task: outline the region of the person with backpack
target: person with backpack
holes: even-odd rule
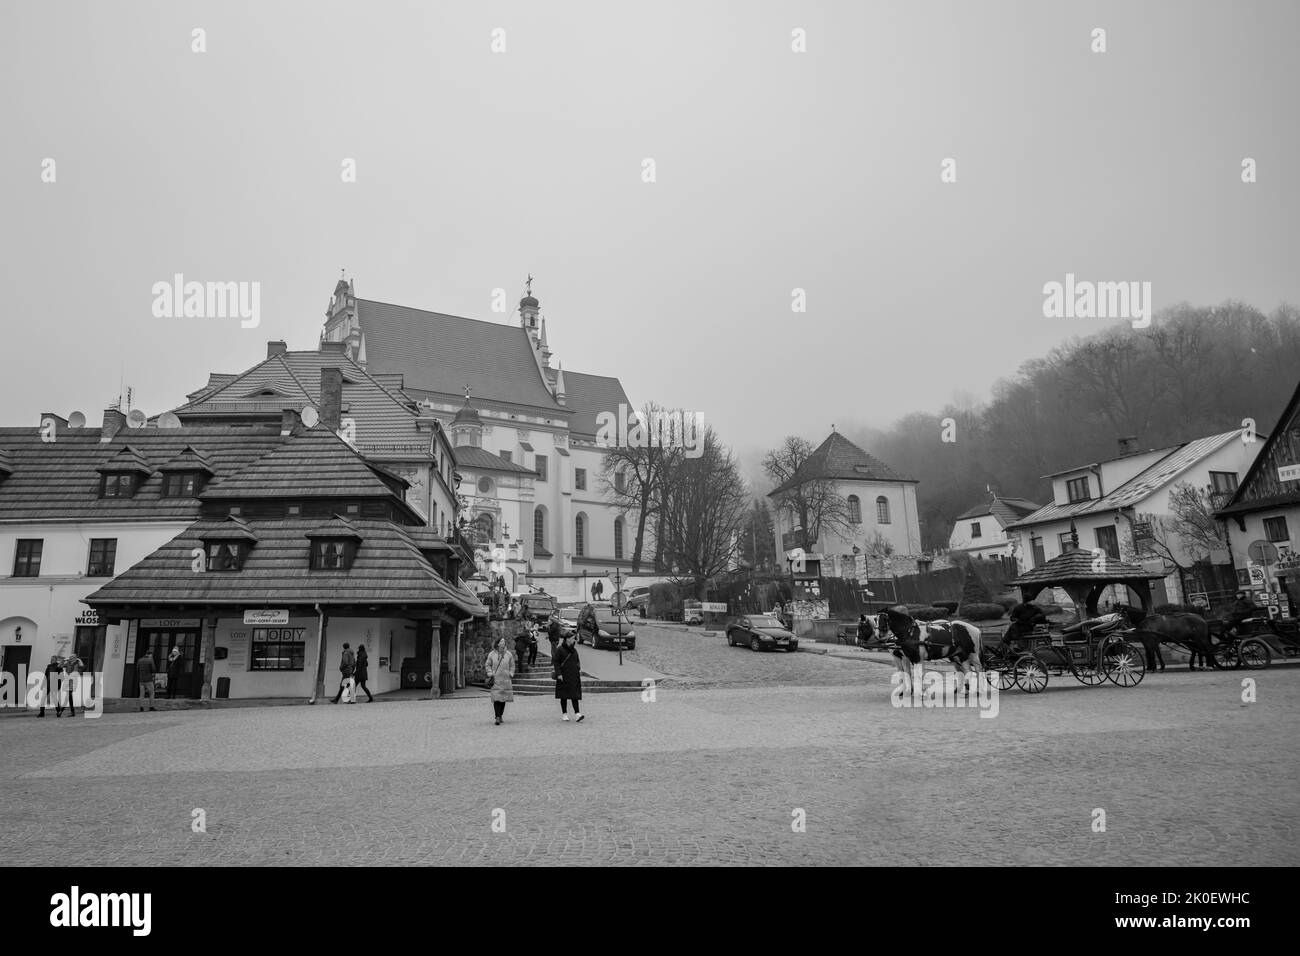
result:
[[[355,689],[365,690],[369,702],[373,702],[373,696],[367,687],[368,675],[368,653],[364,644],[358,647],[356,654],[353,697],[355,698]]]
[[[337,704],[346,693],[348,697],[348,703],[355,703],[355,697],[353,676],[355,671],[356,658],[350,648],[350,644],[345,642],[343,646],[341,660],[339,668],[341,676],[341,680],[338,694],[332,699],[332,703]]]

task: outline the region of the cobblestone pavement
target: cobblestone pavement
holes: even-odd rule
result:
[[[659,689],[653,703],[634,693],[592,696],[585,723],[562,723],[553,699],[520,699],[508,707],[506,724],[494,726],[487,701],[467,700],[130,714],[60,720],[19,718],[0,722],[0,859],[10,864],[49,863],[50,835],[76,827],[77,841],[60,840],[60,861],[69,864],[257,864],[576,863],[1290,865],[1300,863],[1294,809],[1300,771],[1293,731],[1300,706],[1300,670],[1256,672],[1258,703],[1241,703],[1241,673],[1155,675],[1135,689],[1081,687],[1066,677],[1035,697],[1014,690],[1000,696],[998,717],[984,720],[975,709],[895,709],[889,705],[889,667],[803,655],[758,655],[736,649],[737,667],[815,666],[804,686]],[[206,811],[207,833],[190,830],[195,807]],[[1092,830],[1095,809],[1106,810],[1105,833]],[[792,830],[797,809],[806,814],[806,832]],[[826,679],[822,666],[839,667],[841,679]]]

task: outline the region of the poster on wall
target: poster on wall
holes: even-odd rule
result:
[[[243,670],[247,662],[248,648],[248,638],[249,632],[245,630],[237,630],[230,633],[228,641],[227,669],[232,670]]]
[[[107,625],[105,634],[108,658],[116,660],[121,658],[124,638],[122,632],[123,628],[119,625]]]

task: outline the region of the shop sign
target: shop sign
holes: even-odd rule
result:
[[[75,626],[99,626],[100,621],[96,610],[91,609],[80,612],[76,617],[75,622]]]
[[[279,609],[271,610],[263,609],[261,610],[245,610],[243,616],[243,624],[248,625],[281,625],[289,623],[289,609]]]
[[[140,628],[169,628],[173,629],[190,628],[197,628],[201,626],[201,619],[146,619],[139,622]]]
[[[1300,464],[1290,465],[1278,466],[1278,473],[1279,481],[1283,482],[1300,480]]]

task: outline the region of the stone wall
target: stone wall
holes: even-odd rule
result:
[[[467,684],[477,684],[486,681],[485,660],[499,638],[504,636],[513,651],[515,636],[525,628],[522,622],[513,620],[495,621],[485,621],[476,619],[474,623],[465,626],[462,636],[463,673]]]

